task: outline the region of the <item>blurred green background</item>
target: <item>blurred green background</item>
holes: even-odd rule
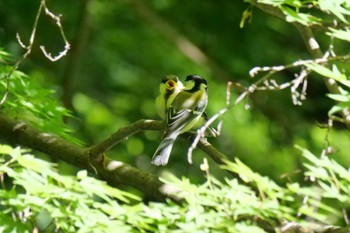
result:
[[[75,130],[74,135],[88,146],[99,142],[119,128],[140,119],[158,119],[154,105],[160,79],[167,74],[176,74],[183,80],[188,74],[199,74],[207,79],[209,87],[208,115],[212,115],[226,106],[226,86],[228,81],[247,86],[258,79],[249,77],[249,70],[256,66],[271,66],[291,63],[297,60],[310,58],[302,40],[296,29],[287,23],[254,9],[251,23],[246,23],[243,29],[239,27],[243,11],[250,5],[239,1],[203,1],[195,0],[186,2],[173,0],[143,1],[139,0],[109,1],[86,0],[76,1],[47,1],[48,6],[55,14],[62,14],[62,25],[72,47],[68,55],[55,63],[45,58],[38,47],[43,44],[54,55],[63,50],[64,43],[54,21],[45,15],[40,20],[32,54],[22,64],[20,69],[45,86],[55,90],[55,96],[64,106],[73,111],[75,118],[66,121]],[[223,123],[221,138],[208,140],[216,147],[231,158],[238,157],[255,171],[281,182],[287,179],[297,180],[302,169],[299,152],[294,148],[294,143],[308,148],[316,154],[321,152],[327,130],[320,128],[317,123],[327,123],[327,113],[333,102],[325,96],[326,89],[321,78],[311,74],[308,85],[307,98],[300,107],[293,105],[289,89],[279,91],[254,93],[249,99],[236,106],[220,119]],[[131,137],[108,152],[108,156],[153,173],[169,170],[179,176],[188,176],[194,182],[201,182],[204,178],[199,167],[206,155],[198,150],[194,151],[194,165],[187,164],[186,152],[190,144],[181,138],[175,144],[169,164],[164,168],[153,167],[149,162],[160,141],[161,132],[144,132]],[[0,4],[0,46],[13,55],[13,59],[18,59],[23,52],[16,39],[17,32],[24,41],[28,41],[37,10],[40,1],[20,0],[15,1],[3,0]],[[331,143],[337,151],[333,156],[343,164],[350,164],[347,148],[350,137],[348,131],[339,126],[329,134]],[[273,78],[280,83],[292,80],[300,70],[294,69],[278,73]],[[318,36],[322,49],[327,49],[330,42],[329,37]],[[219,176],[223,175],[218,167],[209,159],[211,172]],[[242,90],[238,88],[231,88],[231,101],[235,100]],[[340,50],[346,47],[339,43],[336,47]],[[243,106],[250,105],[248,110]]]

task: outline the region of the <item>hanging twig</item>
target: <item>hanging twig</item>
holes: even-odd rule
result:
[[[61,36],[65,44],[64,49],[63,51],[59,52],[59,54],[54,57],[53,58],[50,52],[49,54],[46,50],[44,45],[41,45],[40,48],[45,56],[50,60],[54,62],[65,56],[70,48],[70,44],[67,39],[64,32],[63,27],[61,23],[61,15],[56,15],[49,10],[46,5],[45,0],[42,0],[42,4],[44,7],[46,15],[47,15],[56,21],[56,24],[58,28],[60,31]]]
[[[19,66],[31,53],[34,43],[39,20],[43,9],[44,9],[46,14],[55,20],[65,44],[64,50],[54,57],[50,56],[52,55],[46,51],[45,47],[41,45],[40,47],[43,53],[48,59],[52,61],[56,61],[66,55],[70,48],[70,44],[66,38],[63,28],[60,22],[60,16],[58,16],[53,13],[47,8],[45,0],[41,0],[37,13],[35,18],[28,45],[25,45],[18,32],[16,35],[17,40],[19,44],[22,48],[26,50],[20,59],[14,64],[10,70],[4,77],[0,79],[6,79],[6,86],[4,94],[0,102],[0,106],[5,102],[8,96],[10,89],[10,79],[14,71],[18,69]]]

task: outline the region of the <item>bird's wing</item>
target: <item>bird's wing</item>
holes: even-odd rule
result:
[[[172,132],[176,131],[180,131],[190,122],[198,115],[196,114],[194,114],[192,110],[188,109],[184,109],[177,112],[171,107],[168,112],[168,116],[167,121],[168,131]]]

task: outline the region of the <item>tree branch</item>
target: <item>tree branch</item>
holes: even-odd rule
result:
[[[117,144],[125,140],[132,135],[141,131],[150,130],[154,130],[159,131],[164,129],[164,121],[149,120],[141,119],[127,126],[123,127],[119,129],[104,140],[97,144],[92,146],[88,149],[91,159],[95,160],[99,160],[102,155],[107,151]],[[212,145],[208,142],[206,138],[200,137],[197,147],[200,149],[212,158],[216,163],[221,165],[225,163],[224,161],[230,159],[226,155],[218,150]],[[187,139],[193,141],[194,137],[193,132],[189,133],[186,133],[180,136]]]
[[[197,145],[199,149],[200,149],[211,157],[217,164],[221,165],[225,164],[224,160],[229,160],[227,156],[225,154],[218,150],[212,145],[206,140],[208,139],[201,137]]]
[[[125,127],[123,127],[117,130],[117,131],[101,142],[91,147],[90,146],[89,152],[91,157],[93,158],[97,158],[104,153],[110,149],[115,145],[126,139],[128,137],[132,135],[141,131],[148,130],[162,130],[164,127],[164,122],[162,121],[147,120],[141,119]]]
[[[13,120],[0,113],[0,137],[8,141],[13,145],[20,145],[29,147],[47,154],[53,158],[62,160],[68,163],[97,174],[112,185],[117,186],[121,184],[133,187],[141,191],[149,198],[155,200],[163,200],[166,198],[179,202],[183,199],[177,195],[181,191],[160,181],[157,176],[142,171],[125,163],[108,158],[104,153],[114,146],[137,132],[148,130],[162,130],[164,127],[164,121],[146,120],[139,120],[125,127],[121,128],[100,143],[88,148],[83,148],[66,141],[61,138],[45,132],[36,129],[24,122]],[[201,138],[198,143],[198,148],[207,154],[218,164],[222,164],[229,158],[210,144],[206,138]],[[181,136],[186,138],[190,135],[193,140],[193,134],[188,133]]]
[[[163,201],[168,198],[176,202],[182,201],[182,198],[178,196],[180,190],[170,185],[165,184],[158,179],[155,175],[144,172],[136,168],[122,162],[111,159],[103,155],[96,159],[90,160],[89,154],[89,150],[70,143],[61,138],[45,132],[40,131],[21,121],[11,119],[0,113],[0,137],[13,145],[18,145],[26,146],[44,153],[52,157],[53,158],[60,159],[68,163],[95,173],[114,186],[125,185],[133,187],[143,192],[145,196],[152,200]]]

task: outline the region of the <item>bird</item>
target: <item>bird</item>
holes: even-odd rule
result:
[[[159,88],[159,92],[160,92],[155,102],[157,112],[160,118],[164,120],[167,113],[167,109],[169,109],[170,105],[174,99],[181,90],[183,90],[184,86],[177,76],[172,74],[171,74],[164,76],[161,81]]]
[[[159,94],[156,99],[155,103],[158,114],[160,118],[164,120],[168,110],[172,102],[179,92],[184,89],[184,85],[175,74],[170,74],[164,76],[161,81],[159,88]],[[204,111],[200,118],[193,128],[194,131],[200,128],[208,121],[208,115]],[[215,137],[215,138],[219,136],[219,132],[211,126],[208,126],[205,131],[204,136],[209,137]]]
[[[173,145],[179,134],[189,131],[196,124],[203,114],[208,102],[208,96],[207,92],[208,90],[207,81],[199,75],[188,75],[185,80],[185,86],[176,96],[171,103],[166,113],[166,125],[163,139],[153,156],[152,160],[152,164],[159,166],[165,166],[168,162]]]

